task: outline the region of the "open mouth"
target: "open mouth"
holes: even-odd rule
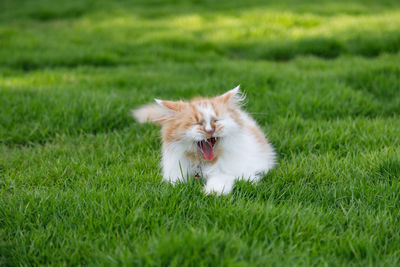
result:
[[[205,160],[212,160],[214,157],[214,148],[216,144],[217,140],[217,138],[213,137],[208,139],[196,142],[197,145],[202,155]]]

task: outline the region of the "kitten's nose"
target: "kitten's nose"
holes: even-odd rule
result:
[[[213,128],[209,129],[205,129],[205,132],[211,136],[212,136],[215,131],[215,129]]]

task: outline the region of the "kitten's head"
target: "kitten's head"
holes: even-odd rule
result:
[[[187,146],[188,150],[194,149],[199,151],[205,160],[212,160],[214,157],[214,150],[223,139],[236,132],[242,125],[242,120],[239,113],[240,105],[244,98],[239,90],[239,86],[222,95],[211,98],[195,98],[188,102],[180,101],[168,101],[155,99],[156,101],[164,110],[164,117],[161,122],[162,126],[163,138],[164,143],[180,143]]]

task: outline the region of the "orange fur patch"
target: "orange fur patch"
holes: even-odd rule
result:
[[[267,142],[264,136],[264,135],[258,127],[250,125],[246,125],[246,126],[254,136],[259,144],[263,146],[263,147],[267,145]]]

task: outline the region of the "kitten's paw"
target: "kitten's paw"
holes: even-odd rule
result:
[[[214,180],[209,180],[205,186],[204,189],[205,194],[209,195],[211,194],[222,195],[226,195],[230,193],[232,191],[233,183],[222,183],[218,181]]]
[[[226,195],[230,193],[230,191],[223,189],[225,188],[219,188],[218,186],[218,188],[206,186],[204,189],[204,193],[207,195],[211,195],[214,194],[218,196],[222,195]]]

